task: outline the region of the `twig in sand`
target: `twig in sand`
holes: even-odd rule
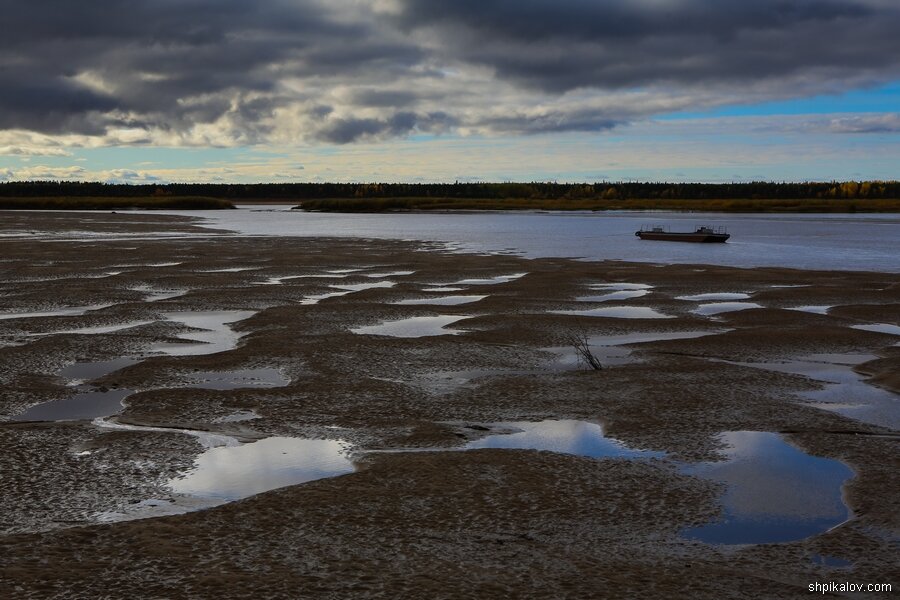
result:
[[[568,337],[568,341],[574,348],[579,361],[594,370],[601,370],[602,366],[598,358],[591,351],[587,335],[583,332],[571,332]]]

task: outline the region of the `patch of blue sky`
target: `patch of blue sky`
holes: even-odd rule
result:
[[[852,90],[841,94],[825,95],[751,104],[723,106],[712,110],[699,112],[677,112],[659,116],[658,120],[671,120],[739,116],[759,116],[774,115],[895,112],[900,110],[900,80],[877,88]]]

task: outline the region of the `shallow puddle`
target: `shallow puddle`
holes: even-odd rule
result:
[[[714,303],[704,304],[691,312],[704,316],[710,316],[729,312],[733,312],[758,308],[762,308],[762,306],[756,303],[744,302],[718,302]]]
[[[447,293],[464,291],[466,288],[461,287],[439,286],[424,288],[421,291],[426,292]]]
[[[230,350],[236,347],[241,335],[230,328],[228,324],[247,319],[254,315],[256,311],[207,311],[203,312],[181,312],[163,313],[166,319],[194,328],[203,330],[180,333],[178,337],[187,343],[172,343],[168,342],[154,345],[150,350],[172,356],[190,356],[210,354]]]
[[[181,289],[160,289],[149,286],[136,286],[128,289],[142,293],[146,295],[145,302],[155,302],[180,297],[187,294],[189,290]]]
[[[632,356],[632,349],[624,347],[625,345],[661,341],[698,338],[723,333],[723,331],[684,331],[680,332],[650,332],[615,335],[598,335],[587,337],[588,347],[603,367],[627,364],[638,362],[638,359]],[[543,349],[559,356],[554,368],[566,370],[581,368],[585,366],[573,345],[547,348]]]
[[[900,326],[886,323],[874,323],[876,324],[855,325],[850,327],[855,329],[900,336]]]
[[[650,293],[648,290],[622,290],[599,295],[577,297],[577,301],[584,302],[602,302],[633,299],[642,297]]]
[[[214,420],[213,422],[220,423],[237,423],[260,419],[261,416],[253,410],[243,410]]]
[[[252,443],[229,447],[218,447],[209,449],[198,457],[193,468],[182,476],[169,481],[169,485],[175,493],[222,501],[232,501],[278,488],[354,472],[353,464],[346,456],[348,445],[344,441],[273,437]]]
[[[644,290],[644,291],[653,289],[653,285],[634,283],[597,283],[588,285],[592,289],[598,290],[619,291],[639,291]]]
[[[597,317],[632,319],[667,319],[675,317],[661,313],[650,307],[640,307],[614,306],[580,310],[567,310],[549,311],[555,314]]]
[[[126,323],[114,325],[88,327],[54,332],[52,334],[81,334],[85,335],[96,334],[107,334],[145,325],[156,322],[151,320],[144,320],[142,321],[134,321]]]
[[[45,311],[4,313],[0,314],[0,320],[53,317],[60,316],[81,316],[88,312],[100,310],[114,305],[106,302],[106,304],[99,304],[84,306],[63,308]]]
[[[352,284],[331,285],[332,288],[353,292],[357,292],[372,289],[383,289],[395,287],[396,282],[386,281],[378,281],[380,282]]]
[[[524,277],[528,273],[516,273],[514,274],[497,276],[489,278],[474,278],[464,279],[447,285],[492,285],[506,283]]]
[[[448,296],[432,298],[427,298],[403,300],[392,303],[398,305],[434,305],[451,306],[471,303],[479,301],[487,297],[486,295],[457,295],[455,296]]]
[[[66,379],[71,380],[73,384],[77,384],[97,379],[124,368],[138,363],[140,361],[130,358],[125,357],[107,361],[89,362],[81,362],[73,364],[65,368],[60,371],[60,376]]]
[[[350,293],[350,291],[345,291],[341,292],[333,292],[307,296],[302,299],[298,304],[305,305],[313,305],[317,304],[321,301],[330,298],[335,297],[339,297],[344,296]]]
[[[554,420],[539,422],[512,422],[492,424],[492,428],[503,428],[504,432],[490,435],[470,442],[465,446],[466,450],[485,448],[523,449],[540,450],[598,458],[614,457],[621,458],[655,458],[662,457],[664,453],[631,449],[621,442],[605,437],[602,426],[594,423],[572,420]]]
[[[200,273],[234,273],[257,270],[263,268],[258,266],[252,267],[235,267],[212,269],[202,270],[196,272]]]
[[[364,274],[365,277],[372,278],[382,278],[398,276],[406,276],[411,275],[415,273],[415,271],[395,271],[391,272],[386,272],[376,273]]]
[[[791,307],[786,310],[790,310],[809,313],[814,314],[827,315],[832,306],[828,305],[805,305],[803,306]]]
[[[710,524],[685,530],[682,536],[714,544],[756,544],[779,543],[800,540],[823,533],[847,520],[851,515],[842,498],[843,484],[853,476],[853,471],[840,461],[811,456],[790,445],[774,432],[727,432],[721,436],[728,447],[724,450],[725,461],[704,463],[685,467],[684,472],[726,484],[727,488],[721,500],[724,510],[723,519]]]
[[[430,316],[414,317],[392,321],[388,321],[377,325],[367,326],[351,329],[353,333],[363,335],[375,335],[406,338],[412,338],[447,335],[454,335],[464,332],[460,330],[447,329],[446,326],[469,317],[465,315],[439,315],[437,316]]]
[[[279,370],[271,368],[261,368],[220,372],[197,372],[189,374],[186,378],[187,382],[183,387],[217,390],[228,390],[246,388],[262,388],[283,387],[290,384],[290,380],[284,377]]]
[[[723,301],[742,300],[750,298],[750,294],[743,293],[722,292],[724,293],[707,293],[694,295],[680,296],[676,297],[677,300],[692,301],[704,302],[709,301]]]
[[[775,363],[732,363],[744,366],[804,376],[824,384],[823,389],[796,393],[798,397],[807,400],[809,405],[834,412],[867,423],[900,429],[900,396],[889,391],[866,383],[863,376],[853,370],[853,366],[878,358],[873,355],[851,354],[817,354]]]
[[[123,407],[122,402],[126,397],[132,394],[132,390],[118,388],[102,391],[85,386],[77,386],[69,398],[47,402],[33,406],[13,419],[19,421],[59,421],[84,420],[113,415],[121,411]]]

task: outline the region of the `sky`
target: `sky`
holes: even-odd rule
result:
[[[699,181],[900,179],[900,0],[90,0],[3,0],[0,23],[0,181],[61,179],[137,183],[191,182],[442,181]]]

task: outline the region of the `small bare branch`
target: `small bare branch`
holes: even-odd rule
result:
[[[588,367],[594,370],[601,370],[602,366],[598,358],[593,353],[590,348],[588,337],[583,331],[569,333],[568,340],[573,347],[579,360]]]

